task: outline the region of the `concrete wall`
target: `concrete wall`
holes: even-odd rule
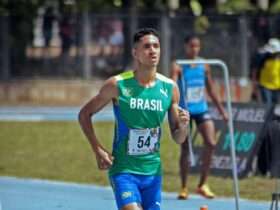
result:
[[[4,82],[0,83],[0,104],[4,105],[6,104],[17,105],[69,105],[74,106],[81,105],[87,101],[88,99],[96,94],[102,83],[102,81],[92,81],[70,80],[22,80],[16,81]]]
[[[97,80],[86,81],[84,80],[14,80],[16,81],[2,82],[0,84],[0,105],[44,105],[79,106],[83,104],[93,96],[95,95],[103,83],[105,81]],[[241,86],[237,80],[231,82],[231,91],[232,101],[237,102],[245,102],[249,101],[251,92],[250,83],[245,86]],[[215,85],[216,90],[219,96],[224,99],[225,97],[225,89],[223,83],[219,82],[216,82]]]

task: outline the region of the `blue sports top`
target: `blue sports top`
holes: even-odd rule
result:
[[[179,101],[180,106],[186,109],[191,113],[189,114],[198,114],[206,112],[208,109],[208,107],[205,94],[205,78],[206,80],[205,71],[205,65],[203,64],[197,64],[192,66],[188,64],[184,64],[186,65],[182,65],[182,73],[177,82],[179,87],[180,93],[180,103]]]

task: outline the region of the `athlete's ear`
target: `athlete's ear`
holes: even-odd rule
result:
[[[136,57],[136,49],[134,48],[132,48],[132,55],[135,59]]]

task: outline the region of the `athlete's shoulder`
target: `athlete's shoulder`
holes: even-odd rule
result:
[[[156,78],[164,82],[174,85],[175,83],[173,80],[159,73],[156,73]]]
[[[117,80],[115,81],[119,81],[129,79],[134,77],[134,72],[131,70],[127,71],[126,71],[115,76],[113,77]]]

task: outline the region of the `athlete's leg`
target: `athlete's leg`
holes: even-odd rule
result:
[[[201,174],[200,181],[198,187],[200,187],[204,184],[206,183],[210,168],[211,161],[214,150],[216,145],[215,134],[215,129],[214,124],[212,120],[207,120],[199,124],[198,125],[198,130],[201,134],[203,138],[205,146],[203,151],[202,158]]]
[[[141,183],[141,187],[139,186],[142,199],[142,206],[144,210],[160,210],[161,200],[161,176],[146,176],[142,179]]]
[[[133,174],[118,174],[111,177],[110,176],[110,181],[113,189],[118,209],[123,210],[142,210],[141,203],[142,202],[140,192],[138,188],[138,181],[134,176]]]
[[[132,204],[128,204],[122,207],[121,210],[143,210],[143,208],[139,205],[141,204],[134,203],[130,203]]]
[[[187,179],[189,167],[189,157],[188,159],[189,154],[188,141],[188,137],[185,142],[182,145],[181,143],[180,150],[179,167],[179,171],[181,182],[182,189],[187,187]]]
[[[181,187],[180,191],[178,195],[178,199],[187,199],[188,197],[187,181],[189,168],[189,156],[188,139],[188,137],[182,145],[181,143],[180,150],[179,167],[179,172],[181,183]]]

